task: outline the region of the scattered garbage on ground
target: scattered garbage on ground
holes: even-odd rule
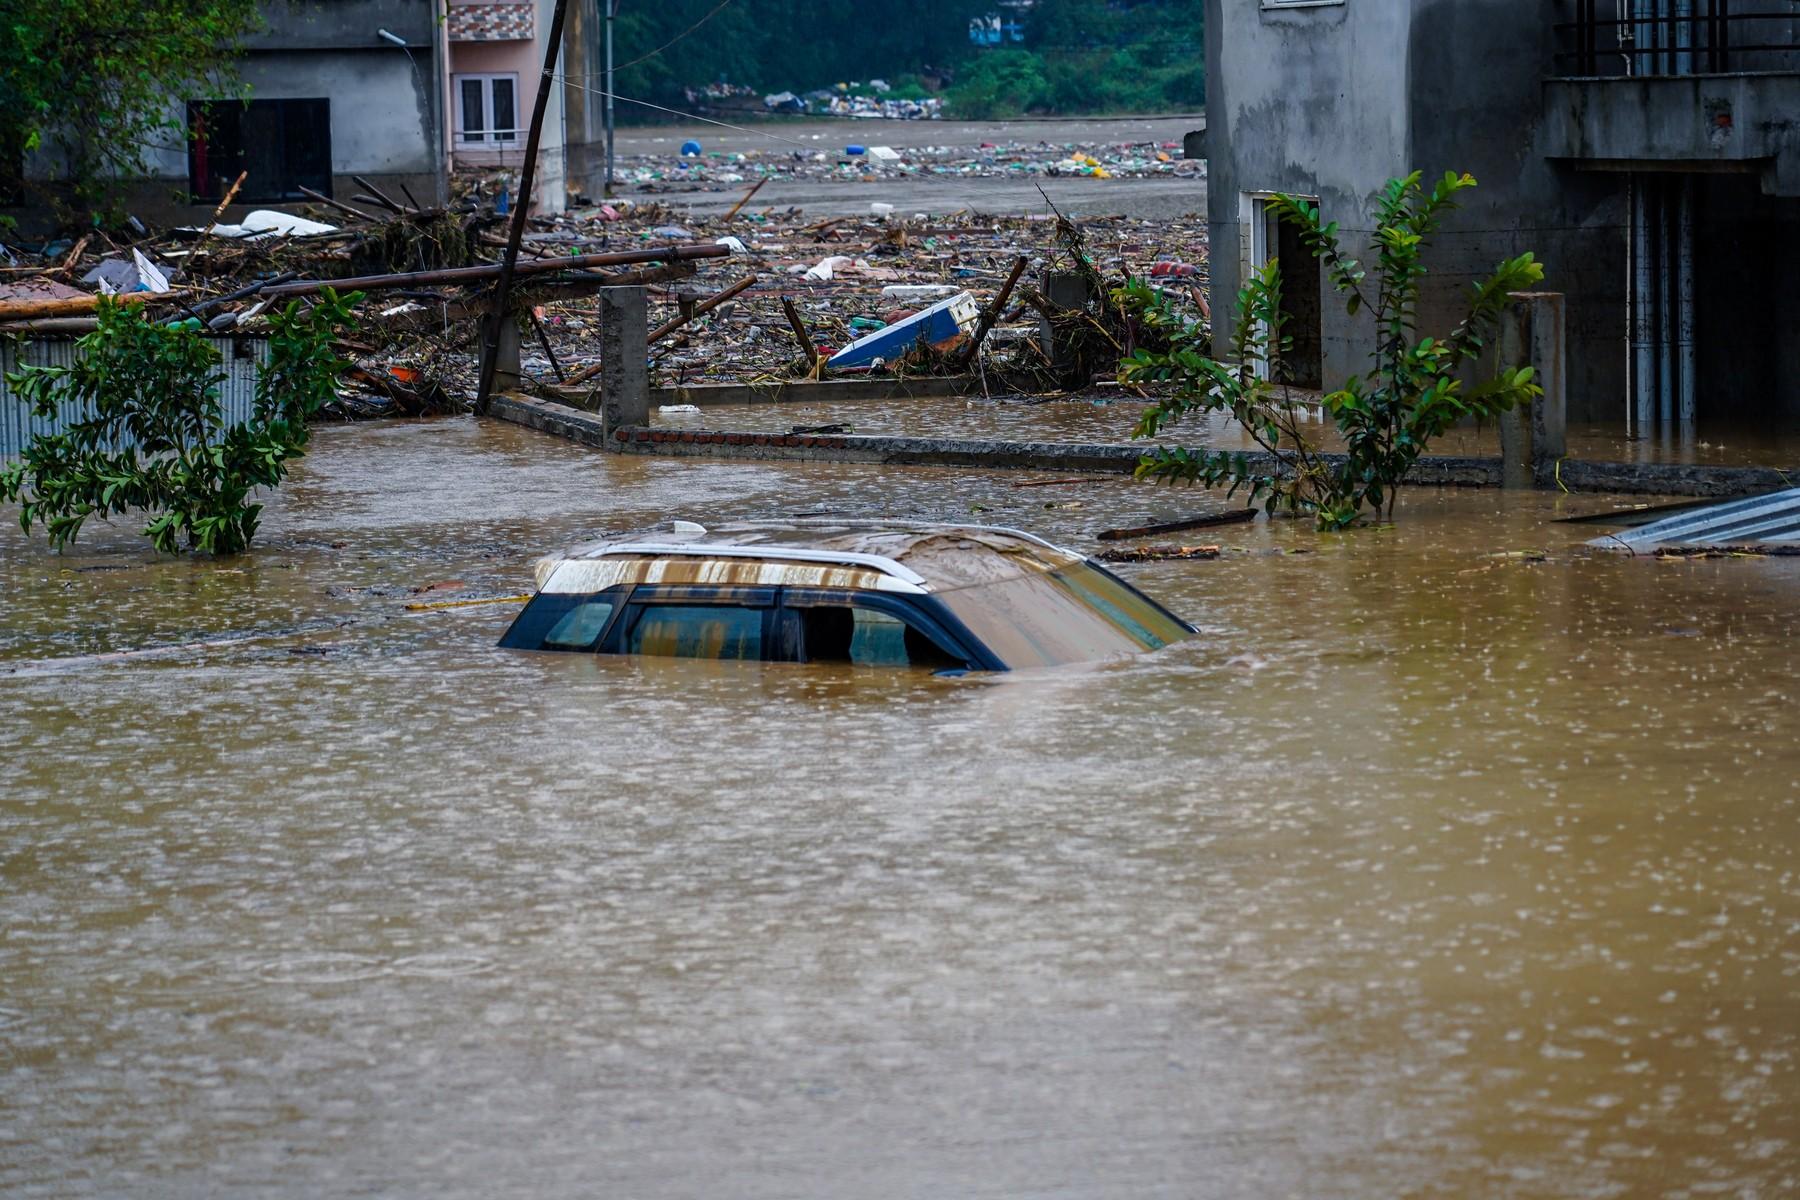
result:
[[[525,387],[591,387],[600,361],[599,323],[591,286],[599,277],[587,259],[627,255],[647,269],[604,278],[643,284],[650,302],[648,356],[654,384],[741,383],[837,375],[982,373],[984,387],[1024,394],[1056,393],[1106,375],[1131,333],[1108,325],[1106,290],[1130,275],[1167,280],[1169,295],[1198,304],[1208,260],[1204,220],[1198,213],[1174,222],[1099,215],[1075,227],[1053,213],[995,217],[967,210],[932,214],[884,200],[872,187],[869,214],[815,219],[801,209],[754,208],[754,181],[735,210],[725,216],[684,213],[658,195],[616,200],[526,221],[514,293]],[[146,305],[156,319],[254,334],[267,307],[306,293],[306,281],[360,280],[371,293],[360,308],[358,333],[339,347],[352,366],[344,374],[340,416],[408,415],[461,409],[475,390],[485,291],[504,248],[513,182],[504,172],[458,177],[450,205],[430,209],[367,184],[347,200],[318,196],[292,213],[260,209],[228,221],[223,204],[210,224],[127,236],[102,232],[9,250],[16,260],[0,294],[0,330],[74,335],[91,328],[99,294]],[[1072,371],[1044,349],[1044,337],[1087,321],[1098,328],[1104,354]],[[1084,260],[1091,314],[1051,305],[1038,289],[1046,273],[1074,269]],[[717,256],[694,262],[674,262],[676,246]]]

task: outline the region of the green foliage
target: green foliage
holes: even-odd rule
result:
[[[286,477],[288,461],[305,453],[312,416],[333,393],[340,364],[332,340],[352,323],[350,309],[361,293],[340,297],[328,289],[311,308],[294,301],[271,318],[270,358],[258,380],[252,417],[246,422],[224,427],[219,394],[219,357],[200,332],[149,322],[140,311],[102,301],[98,330],[79,340],[74,366],[25,367],[8,378],[19,398],[43,419],[71,409],[80,414],[62,433],[35,437],[16,464],[0,472],[0,501],[20,503],[20,525],[28,535],[41,522],[58,549],[75,540],[87,518],[144,510],[152,515],[143,532],[160,552],[179,553],[184,547],[221,555],[245,551],[254,535],[262,505],[249,501],[254,488],[274,488]]]
[[[718,0],[666,0],[658,5],[622,4],[617,20],[616,41],[621,95],[681,107],[683,88],[723,80],[770,92],[789,88],[798,92],[883,78],[893,86],[890,99],[928,95],[917,79],[929,67],[954,76],[947,97],[952,116],[970,119],[999,119],[1027,112],[1190,111],[1204,105],[1203,0],[1041,0],[1024,19],[1027,42],[996,49],[977,48],[968,41],[969,18],[997,9],[965,0],[910,0],[871,10],[865,0],[789,0],[773,21],[769,6],[737,2],[718,9]],[[619,118],[627,123],[655,118],[654,112],[623,102]],[[632,61],[680,37],[674,46],[641,62]],[[691,36],[679,36],[703,21]]]
[[[230,69],[240,39],[259,25],[258,5],[249,0],[0,0],[0,31],[7,45],[5,70],[0,73],[0,146],[30,152],[47,146],[57,149],[78,210],[89,219],[105,207],[109,188],[117,178],[140,173],[146,150],[181,134],[185,115],[170,97],[225,97],[239,93]]]
[[[1165,353],[1139,351],[1120,365],[1123,380],[1172,384],[1172,393],[1146,410],[1136,435],[1149,438],[1187,417],[1228,414],[1277,462],[1273,472],[1252,473],[1245,455],[1203,450],[1158,449],[1142,459],[1138,477],[1246,489],[1269,509],[1312,512],[1321,528],[1345,528],[1366,509],[1392,516],[1395,488],[1435,438],[1461,419],[1489,419],[1541,393],[1530,367],[1504,367],[1470,385],[1466,382],[1512,294],[1542,282],[1543,269],[1530,252],[1500,263],[1492,275],[1473,284],[1466,315],[1448,335],[1419,337],[1416,325],[1425,247],[1462,191],[1477,184],[1471,176],[1448,173],[1427,193],[1418,173],[1389,182],[1380,197],[1374,243],[1379,263],[1373,287],[1363,266],[1343,253],[1337,223],[1323,224],[1316,204],[1283,195],[1272,199],[1280,218],[1298,227],[1352,315],[1368,311],[1377,330],[1369,369],[1322,400],[1345,444],[1344,462],[1328,465],[1305,431],[1283,359],[1293,343],[1284,331],[1279,263],[1272,261],[1241,289],[1232,348],[1235,366],[1212,360],[1198,350],[1198,331],[1151,289],[1135,283],[1120,292],[1120,300],[1148,324],[1178,325],[1175,349]]]
[[[1043,63],[1039,55],[1023,50],[997,48],[969,62],[959,73],[957,82],[948,95],[950,107],[957,117],[973,120],[1004,119],[1047,108],[1049,104],[1050,86],[1043,72]]]

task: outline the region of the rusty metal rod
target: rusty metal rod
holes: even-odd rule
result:
[[[647,339],[648,345],[656,342],[746,291],[757,282],[758,277],[752,274],[706,300],[694,306],[691,312],[677,316],[651,332]]]
[[[327,280],[304,280],[265,289],[265,296],[313,294],[327,287],[342,291],[387,289],[423,285],[464,283],[500,277],[505,264],[482,264],[477,266]],[[533,260],[515,264],[514,275],[528,275],[565,270],[656,262],[672,262],[729,256],[729,247],[713,244],[700,244]]]
[[[961,357],[960,366],[965,369],[972,365],[979,354],[981,347],[993,326],[1003,314],[1013,291],[1028,264],[1027,256],[1018,256],[1003,286],[990,306],[982,311],[976,330],[970,345]]]
[[[561,50],[568,0],[556,0],[535,99],[522,165],[519,192],[515,199],[516,207],[493,297],[494,306],[492,318],[484,323],[479,378],[474,407],[477,413],[485,415],[493,392],[500,351],[500,322],[506,319],[506,308],[522,238],[532,201],[538,153],[548,98],[555,83],[556,62]]]

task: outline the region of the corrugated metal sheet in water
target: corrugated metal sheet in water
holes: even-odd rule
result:
[[[0,463],[17,457],[33,436],[59,432],[81,416],[70,404],[53,421],[37,418],[3,378],[24,366],[67,366],[73,364],[75,341],[69,338],[39,338],[20,342],[0,337]],[[234,424],[249,420],[253,410],[256,381],[262,364],[268,360],[268,342],[265,338],[239,337],[207,338],[221,357],[220,370],[226,376],[221,386],[221,399],[226,423]]]
[[[1729,546],[1734,545],[1770,545],[1800,542],[1800,487],[1759,496],[1702,507],[1616,534],[1594,539],[1589,545],[1619,549],[1648,550],[1661,545]]]

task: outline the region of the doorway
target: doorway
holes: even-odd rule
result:
[[[1241,215],[1245,231],[1244,278],[1266,267],[1272,258],[1279,263],[1281,279],[1281,310],[1285,318],[1284,333],[1290,344],[1279,356],[1275,371],[1266,361],[1256,364],[1258,377],[1274,377],[1303,388],[1320,389],[1323,381],[1322,276],[1320,261],[1306,248],[1299,228],[1279,218],[1270,193],[1245,193]]]

